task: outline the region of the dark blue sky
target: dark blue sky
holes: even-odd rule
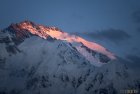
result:
[[[128,26],[131,30],[133,28],[132,25],[132,13],[140,9],[140,1],[138,0],[1,0],[0,3],[0,8],[1,16],[0,14],[1,23],[0,28],[3,28],[13,22],[19,22],[26,19],[39,23],[51,26],[56,26],[67,32],[83,32],[88,31],[99,30],[109,28],[113,28],[128,29]]]
[[[101,44],[110,50],[118,55],[121,55],[125,57],[129,57],[128,59],[132,58],[132,60],[140,62],[140,42],[139,44],[140,36],[140,0],[0,0],[0,29],[2,29],[8,26],[8,25],[12,23],[16,23],[24,20],[28,20],[41,24],[49,26],[54,26],[58,27],[64,31],[72,33],[76,33],[85,38],[89,40],[99,42],[97,43]]]

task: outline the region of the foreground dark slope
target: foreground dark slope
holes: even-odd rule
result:
[[[36,35],[27,29],[19,28],[12,28],[17,26],[19,24],[14,24],[0,32],[0,90],[0,94],[102,94],[100,93],[107,94],[119,94],[121,90],[132,89],[140,90],[140,82],[139,77],[135,76],[134,72],[130,68],[123,64],[123,61],[117,58],[113,59],[105,54],[89,48],[82,43],[74,42],[75,43],[65,40],[59,39],[52,37],[50,33],[42,33],[39,28]],[[26,21],[21,23],[33,24],[33,26],[38,26],[31,22]],[[61,31],[56,28],[47,27],[48,30],[56,30]],[[89,59],[89,55],[92,60],[92,63]],[[94,54],[91,58],[90,54]],[[31,27],[32,29],[35,27]],[[85,54],[82,53],[87,53]],[[96,65],[101,65],[99,66]]]

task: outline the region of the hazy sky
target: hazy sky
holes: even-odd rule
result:
[[[58,27],[64,31],[72,33],[76,33],[84,37],[89,40],[98,42],[99,43],[106,47],[110,50],[114,52],[118,55],[126,55],[123,57],[128,57],[128,59],[131,59],[140,63],[140,9],[140,0],[0,0],[0,29],[7,27],[9,24],[19,22],[25,20],[29,20],[37,23],[42,24],[49,26],[54,26]]]
[[[83,32],[88,31],[99,30],[109,28],[132,29],[134,24],[133,23],[132,15],[135,11],[139,11],[140,9],[140,1],[138,0],[0,0],[0,22],[1,20],[0,28],[3,28],[13,22],[19,22],[26,19],[39,23],[52,26],[56,26],[67,32]]]

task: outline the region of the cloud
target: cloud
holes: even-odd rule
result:
[[[136,71],[134,72],[139,74],[140,62],[140,56],[133,54],[127,54],[125,58],[118,57],[119,61],[122,63],[126,64],[129,69],[131,69],[135,70]]]
[[[129,66],[131,66],[133,68],[138,69],[139,72],[140,64],[140,56],[136,55],[133,55],[131,54],[126,56],[127,60],[131,61],[129,62],[131,63],[128,62]]]
[[[134,63],[140,63],[140,57],[136,55],[127,55],[127,58]]]
[[[85,34],[91,37],[98,38],[104,38],[109,40],[113,42],[121,42],[122,41],[130,38],[130,35],[124,31],[123,30],[115,29],[108,29],[106,30],[99,31],[93,32],[86,32]]]
[[[140,9],[139,11],[135,11],[132,15],[132,16],[134,20],[134,22],[139,23],[140,23]]]
[[[140,27],[138,28],[137,29],[137,33],[140,33]]]

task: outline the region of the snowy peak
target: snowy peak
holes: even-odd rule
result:
[[[20,36],[24,36],[28,34],[26,33],[34,34],[32,35],[37,35],[46,39],[49,35],[45,33],[41,32],[39,26],[30,21],[22,21],[24,22],[13,24],[11,24],[7,29],[7,30],[13,31],[13,33],[15,33],[18,38],[19,34]]]
[[[98,59],[95,59],[95,57],[98,58],[102,58],[102,57],[104,58],[105,56],[111,59],[112,60],[114,60],[116,58],[113,53],[109,52],[107,49],[100,45],[96,43],[88,41],[80,37],[75,35],[71,35],[55,27],[49,27],[42,25],[36,24],[30,21],[23,21],[23,22],[15,24],[10,25],[7,30],[9,31],[9,30],[14,32],[15,34],[16,32],[16,36],[19,37],[34,35],[38,36],[42,38],[46,39],[50,37],[55,39],[64,41],[65,42],[71,43],[73,47],[74,46],[84,57],[86,57],[89,61],[94,62],[92,61],[96,62],[101,63]],[[93,56],[93,53],[91,53],[87,52],[87,49],[96,52],[94,53],[98,53],[98,56],[97,54]],[[84,48],[82,47],[85,46]]]

